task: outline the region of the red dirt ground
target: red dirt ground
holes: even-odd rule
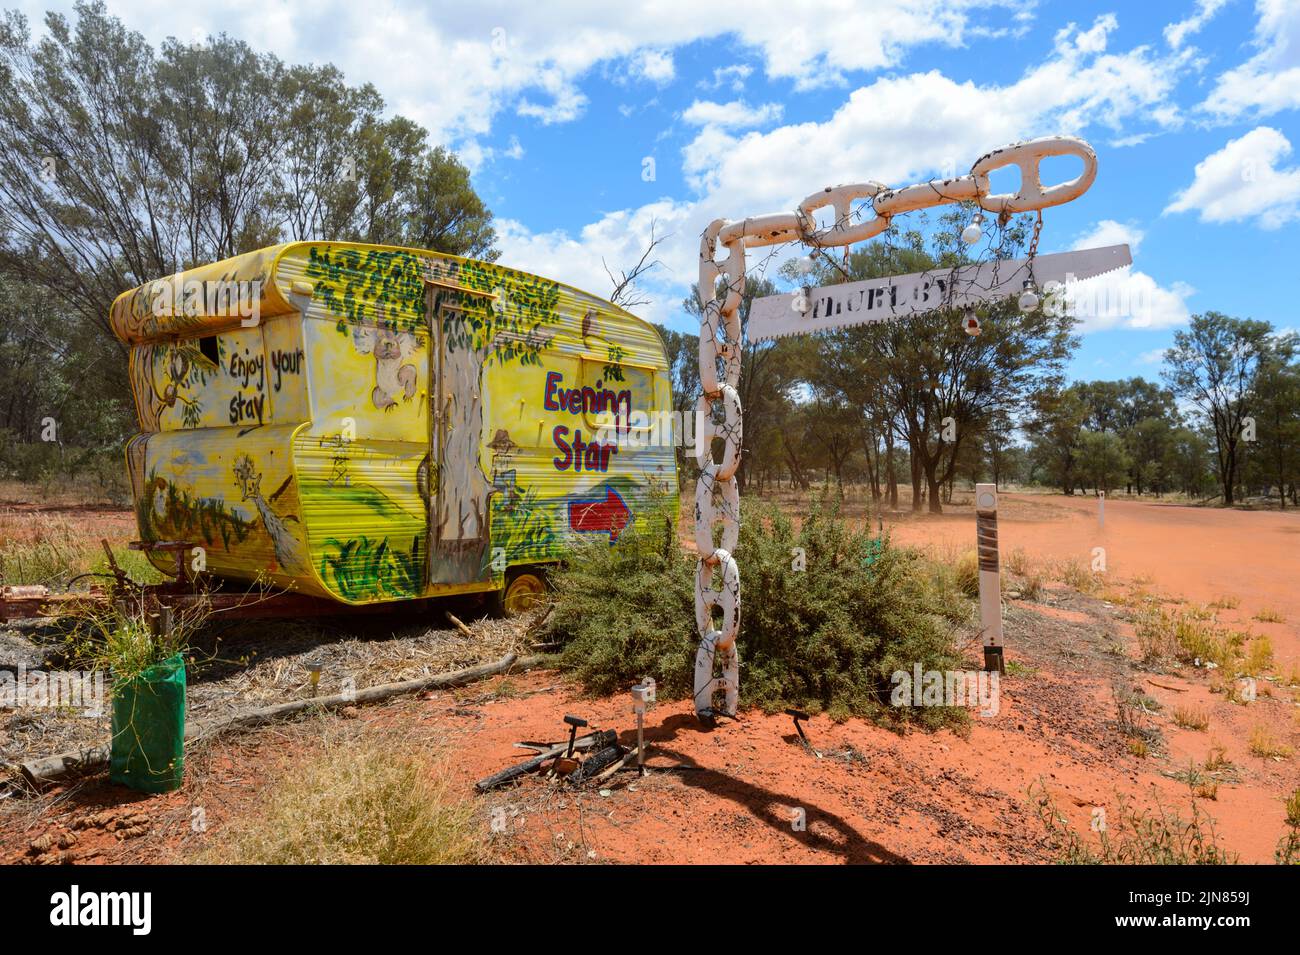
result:
[[[1037,602],[1013,601],[1007,615],[1007,652],[1014,671],[1003,681],[998,715],[973,718],[968,732],[897,733],[857,720],[839,724],[819,715],[805,725],[816,753],[800,746],[789,717],[749,712],[710,731],[698,726],[687,701],[659,703],[647,717],[651,775],[620,774],[604,788],[576,791],[537,777],[486,796],[471,796],[473,782],[527,756],[516,741],[561,739],[564,713],[576,713],[634,743],[635,725],[629,698],[586,699],[555,673],[534,672],[358,712],[368,723],[438,727],[449,740],[451,773],[480,807],[482,828],[499,858],[534,862],[831,863],[1049,862],[1057,857],[1026,793],[1035,782],[1043,785],[1075,828],[1085,833],[1095,806],[1115,813],[1120,795],[1140,806],[1162,805],[1187,817],[1192,800],[1187,784],[1167,776],[1221,747],[1232,766],[1213,799],[1196,798],[1226,846],[1247,862],[1270,862],[1284,827],[1283,800],[1298,784],[1297,760],[1252,756],[1246,742],[1257,725],[1296,750],[1300,736],[1294,690],[1264,684],[1259,699],[1245,707],[1211,692],[1205,671],[1150,674],[1133,671],[1114,646],[1132,647],[1131,629],[1108,603],[1051,586]],[[1104,532],[1096,527],[1094,500],[1003,494],[1002,552],[1018,547],[1037,557],[1089,561],[1092,546],[1106,546],[1112,577],[1150,577],[1149,588],[1202,603],[1233,594],[1242,604],[1220,616],[1273,638],[1281,672],[1300,657],[1300,596],[1294,586],[1300,515],[1231,512],[1108,500]],[[302,734],[289,725],[217,741],[199,755],[182,791],[146,798],[98,781],[0,812],[0,862],[34,859],[27,847],[41,834],[65,832],[106,806],[115,807],[108,824],[77,829],[74,862],[173,861],[216,839],[228,821],[254,810],[267,785],[303,755]],[[1136,757],[1116,725],[1115,683],[1147,693],[1164,707],[1150,719],[1164,741],[1148,758]],[[893,527],[897,541],[950,543],[964,551],[974,543],[969,510],[951,516],[903,520]],[[1180,705],[1209,713],[1208,731],[1179,730],[1169,716]],[[1265,606],[1282,612],[1286,621],[1266,625],[1251,618]],[[206,834],[191,832],[192,811],[201,805],[208,819]],[[121,840],[110,829],[128,816],[143,821]],[[806,826],[793,825],[801,808]]]
[[[1270,636],[1281,671],[1300,662],[1300,511],[1248,511],[1115,499],[1106,500],[1104,527],[1099,518],[1098,499],[1082,496],[1000,493],[999,538],[1003,556],[1020,547],[1034,557],[1076,561],[1090,567],[1093,547],[1105,547],[1108,573],[1118,579],[1147,579],[1153,592],[1178,596],[1205,605],[1227,595],[1240,598],[1240,607],[1221,611],[1219,620]],[[974,534],[969,508],[958,513],[897,523],[890,528],[896,540],[906,544],[935,544],[973,550]],[[1282,612],[1284,623],[1259,622],[1252,617],[1266,608]]]

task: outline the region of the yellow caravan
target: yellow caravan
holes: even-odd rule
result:
[[[300,593],[358,605],[474,591],[496,591],[510,610],[529,599],[540,584],[538,567],[561,558],[577,539],[597,539],[615,546],[629,525],[646,517],[654,501],[676,495],[670,385],[663,345],[654,328],[610,303],[554,281],[493,264],[425,251],[349,243],[299,242],[259,250],[144,285],[117,298],[110,317],[115,334],[130,347],[130,371],[141,431],[126,447],[140,536],[146,542],[185,541],[200,546],[207,573],[229,581],[267,580]],[[175,573],[175,559],[152,550],[157,567]]]

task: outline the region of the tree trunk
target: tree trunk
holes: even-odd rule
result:
[[[912,512],[918,512],[922,510],[924,499],[922,489],[922,470],[914,445],[909,456],[911,470],[912,496]]]
[[[892,425],[885,433],[886,451],[886,482],[890,508],[896,512],[898,508],[898,487],[895,469]]]

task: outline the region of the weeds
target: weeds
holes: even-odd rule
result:
[[[1289,746],[1275,739],[1271,731],[1262,724],[1256,724],[1251,731],[1248,743],[1248,751],[1253,755],[1263,758],[1289,758],[1293,751]]]
[[[64,590],[80,576],[107,573],[108,567],[105,555],[95,536],[67,520],[38,517],[20,521],[0,516],[0,580],[7,584],[29,584],[46,586],[54,590]],[[114,552],[116,562],[133,579],[142,583],[158,582],[164,577],[141,552],[122,549]]]
[[[473,805],[454,794],[435,749],[396,732],[348,731],[333,727],[323,731],[318,753],[299,763],[272,787],[261,812],[222,834],[220,843],[199,854],[200,863],[298,865],[307,864],[463,864],[483,861],[483,847],[473,819]]]
[[[1202,666],[1212,663],[1217,667],[1223,667],[1235,659],[1246,638],[1244,633],[1225,629],[1193,610],[1171,613],[1157,607],[1138,614],[1134,622],[1141,663],[1152,664],[1170,660]]]
[[[1151,725],[1150,714],[1159,708],[1158,702],[1142,693],[1127,690],[1122,686],[1117,684],[1112,687],[1112,691],[1117,713],[1116,725],[1121,734],[1129,738],[1129,751],[1140,758],[1145,758],[1161,741],[1160,731]]]
[[[1267,623],[1284,623],[1286,619],[1285,615],[1280,611],[1273,608],[1262,608],[1252,617],[1257,621]]]
[[[1030,787],[1029,796],[1046,831],[1059,853],[1057,861],[1063,864],[1141,864],[1146,865],[1190,864],[1203,865],[1236,864],[1239,857],[1221,846],[1211,818],[1192,801],[1190,820],[1158,804],[1153,811],[1133,808],[1123,796],[1117,797],[1117,807],[1114,813],[1094,817],[1095,840],[1080,835],[1060,813],[1045,786],[1040,782]]]
[[[1207,731],[1209,723],[1209,713],[1204,710],[1185,707],[1176,707],[1173,713],[1173,722],[1181,728],[1199,731]]]
[[[1279,843],[1275,854],[1275,858],[1278,864],[1291,865],[1300,864],[1300,789],[1296,789],[1285,801],[1286,816],[1285,820],[1288,830]]]
[[[1274,662],[1273,645],[1267,636],[1257,636],[1248,643],[1245,661],[1245,672],[1259,677],[1272,669]]]
[[[1061,565],[1060,571],[1061,579],[1071,588],[1082,593],[1091,595],[1100,590],[1102,586],[1102,581],[1079,561],[1067,561]]]
[[[1217,800],[1218,781],[1211,776],[1193,761],[1189,760],[1186,769],[1177,771],[1163,773],[1168,777],[1184,783],[1188,786],[1193,797],[1211,800]]]

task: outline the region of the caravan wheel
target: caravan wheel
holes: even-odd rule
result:
[[[533,570],[522,570],[511,575],[501,597],[502,608],[505,616],[513,617],[523,614],[537,606],[545,599],[546,585],[541,575]]]

